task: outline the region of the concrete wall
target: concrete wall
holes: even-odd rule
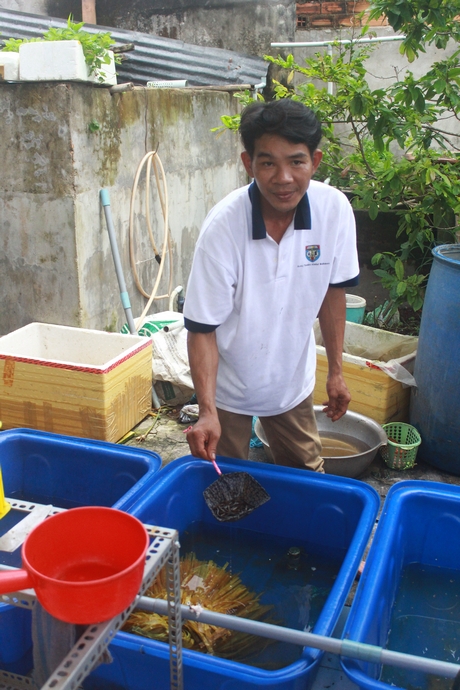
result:
[[[32,14],[41,14],[46,15],[48,14],[46,6],[47,4],[47,0],[0,0],[0,8],[10,10],[24,12]]]
[[[227,49],[250,55],[262,55],[270,51],[270,42],[275,40],[286,41],[294,40],[296,18],[295,1],[289,0],[197,0],[97,0],[96,7],[97,23],[101,26],[119,28],[153,34],[198,45]],[[45,15],[66,19],[71,13],[76,21],[82,20],[82,0],[0,0],[0,8]]]
[[[219,199],[245,181],[239,158],[239,139],[227,133],[218,139],[209,129],[219,124],[219,115],[236,110],[236,100],[227,92],[199,90],[153,90],[138,88],[131,92],[111,95],[109,90],[80,83],[2,84],[0,90],[0,236],[0,336],[33,321],[100,329],[119,329],[125,321],[103,212],[99,198],[100,188],[107,188],[111,196],[111,209],[134,316],[140,315],[147,300],[135,289],[129,257],[129,222],[131,193],[135,173],[144,154],[156,147],[165,170],[169,199],[169,223],[172,237],[173,285],[186,285],[195,242],[206,213]],[[150,294],[158,268],[150,247],[145,219],[145,172],[135,202],[135,222],[134,245],[141,282]],[[151,195],[152,226],[156,244],[162,248],[164,226],[155,183]],[[153,303],[151,313],[168,309],[168,299]],[[168,281],[165,277],[157,294],[168,292]]]
[[[270,51],[270,42],[274,40],[294,40],[295,28],[295,2],[291,0],[204,0],[138,0],[128,3],[123,0],[98,0],[97,7],[98,23],[140,31],[199,45],[228,49],[247,54],[260,56]],[[58,0],[49,0],[48,5],[49,9]]]
[[[284,41],[294,40],[295,14],[295,4],[278,2],[247,2],[243,5],[235,2],[220,7],[210,8],[206,7],[190,8],[175,13],[161,12],[152,15],[142,21],[140,30],[157,35],[203,46],[223,48],[246,54],[261,56],[271,53],[270,43],[275,40]]]

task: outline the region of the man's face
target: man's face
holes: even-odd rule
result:
[[[254,155],[252,159],[245,150],[241,155],[242,160],[248,174],[256,180],[262,199],[262,213],[266,216],[275,218],[290,213],[294,210],[305,193],[322,157],[321,151],[317,149],[312,157],[307,146],[303,144],[292,143],[283,137],[275,134],[265,134],[256,140]]]

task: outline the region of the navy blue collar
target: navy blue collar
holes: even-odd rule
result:
[[[254,240],[266,238],[266,230],[265,223],[262,216],[261,206],[260,191],[254,179],[248,189],[249,196],[252,204],[252,236]],[[294,220],[294,229],[311,229],[311,212],[307,193],[303,196],[296,209]]]

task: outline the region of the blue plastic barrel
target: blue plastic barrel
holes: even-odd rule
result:
[[[418,347],[414,371],[417,387],[411,390],[410,423],[418,429],[422,439],[418,458],[451,474],[460,475],[460,368],[459,364],[460,340],[460,244],[441,245],[432,250],[434,259],[429,277],[422,314]]]

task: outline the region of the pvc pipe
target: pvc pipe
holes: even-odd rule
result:
[[[333,653],[337,655],[366,661],[378,664],[383,664],[454,678],[460,673],[460,665],[428,658],[387,650],[380,647],[363,643],[328,637],[230,615],[217,613],[203,609],[199,606],[191,607],[181,604],[181,614],[182,618],[272,639],[297,645],[310,647]],[[166,600],[143,597],[139,598],[136,608],[162,615],[168,615],[168,604]]]
[[[137,331],[134,322],[129,297],[126,286],[115,233],[111,212],[109,192],[105,188],[100,191],[100,197],[104,210],[107,226],[112,252],[117,277],[120,291],[120,297],[126,314],[129,330],[132,335],[137,335]]]
[[[134,90],[134,83],[132,82],[128,82],[126,83],[113,85],[109,90],[110,94],[121,93],[122,93]]]
[[[405,39],[406,35],[395,35],[395,36],[354,39],[341,39],[326,41],[300,42],[270,43],[271,47],[317,47],[338,44],[347,44],[351,43],[355,44],[364,43],[370,43],[394,41],[400,41]]]
[[[327,91],[329,95],[333,95],[334,91],[334,85],[332,82],[328,82],[327,87]],[[332,57],[333,52],[332,45],[328,45],[328,55]]]
[[[154,81],[147,81],[146,86],[147,88],[151,88],[155,89],[160,88],[185,88],[188,84],[187,80],[158,80]]]
[[[174,311],[174,302],[176,298],[179,294],[183,292],[183,286],[179,285],[172,291],[172,292],[169,299],[169,311]]]

